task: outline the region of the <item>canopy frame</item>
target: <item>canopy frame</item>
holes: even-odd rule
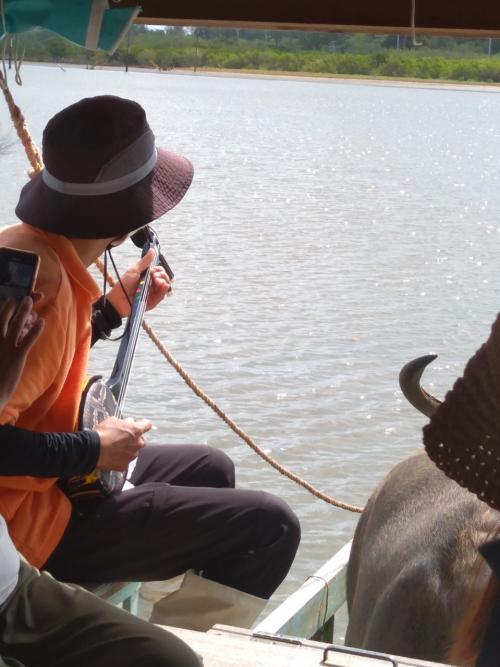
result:
[[[288,0],[254,0],[249,3],[224,0],[141,0],[142,11],[136,23],[181,26],[197,26],[247,28],[358,32],[382,34],[411,34],[412,0]],[[416,29],[418,34],[473,37],[500,37],[500,3],[494,3],[489,0],[416,0]],[[135,0],[112,0],[117,6],[132,6]]]

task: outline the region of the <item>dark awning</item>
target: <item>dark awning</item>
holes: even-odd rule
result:
[[[252,0],[248,2],[241,0],[142,0],[143,11],[136,20],[141,23],[193,26],[257,27],[272,29],[302,29],[381,33],[410,33],[412,0]],[[416,0],[416,27],[419,34],[478,36],[500,36],[500,3],[495,0]],[[118,6],[138,4],[132,0],[123,0]]]

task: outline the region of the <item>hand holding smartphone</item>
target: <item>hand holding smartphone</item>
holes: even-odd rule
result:
[[[25,298],[32,296],[39,264],[39,257],[33,253],[5,247],[0,249],[0,412],[7,405],[21,378],[28,354],[43,329],[43,322],[32,309],[33,303],[32,298]]]
[[[7,247],[2,247],[0,250],[0,301],[4,301],[9,298],[13,299],[18,303],[26,296],[31,296],[33,291],[38,271],[40,261],[39,257],[35,253]]]

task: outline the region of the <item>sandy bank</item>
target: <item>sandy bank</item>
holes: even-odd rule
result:
[[[391,87],[408,87],[428,89],[439,89],[480,92],[500,93],[500,84],[483,82],[461,82],[445,80],[376,77],[361,75],[342,75],[322,73],[294,73],[278,71],[219,69],[199,68],[195,71],[191,68],[177,68],[169,70],[163,70],[152,68],[129,67],[129,73],[147,73],[161,75],[203,76],[218,77],[269,79],[336,84],[359,85]],[[32,66],[39,66],[58,67],[62,69],[76,68],[87,69],[84,64],[36,62],[25,62]],[[124,71],[123,66],[95,66],[93,70],[101,70]]]

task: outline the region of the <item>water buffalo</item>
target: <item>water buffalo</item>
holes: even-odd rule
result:
[[[422,450],[410,456],[397,465],[379,485],[370,498],[356,528],[347,575],[347,599],[349,614],[346,645],[398,655],[441,662],[447,661],[459,621],[482,595],[491,573],[476,550],[500,525],[500,515],[443,474]],[[434,412],[439,402],[420,388],[420,377],[425,366],[434,356],[412,361],[401,371],[400,382],[404,393],[413,405],[429,416]]]

